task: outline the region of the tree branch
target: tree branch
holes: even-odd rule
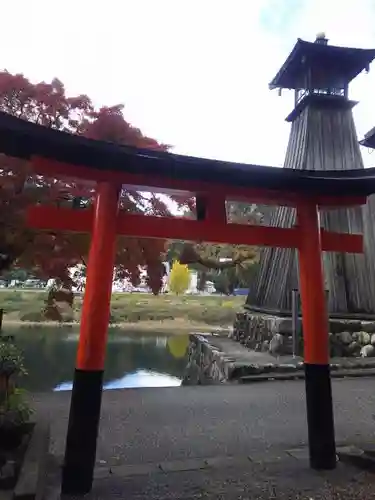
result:
[[[210,258],[205,258],[200,256],[193,246],[193,245],[185,243],[179,258],[180,263],[185,265],[192,264],[199,264],[209,269],[214,269],[221,270],[235,267],[240,264],[246,261],[251,260],[248,256],[242,256],[232,260],[228,261],[221,262],[218,260]]]

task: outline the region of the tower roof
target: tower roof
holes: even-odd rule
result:
[[[375,149],[375,127],[372,128],[372,129],[365,134],[364,138],[360,141],[359,142],[360,145],[373,149]]]
[[[301,83],[308,68],[323,69],[326,76],[326,80],[330,82],[343,81],[348,83],[352,80],[365,69],[368,69],[369,65],[375,57],[375,49],[363,49],[334,46],[315,42],[307,42],[299,38],[292,51],[277,74],[269,84],[270,89],[278,88],[297,89],[304,86]]]

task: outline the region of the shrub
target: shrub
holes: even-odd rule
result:
[[[0,342],[0,429],[4,430],[22,425],[28,421],[32,412],[29,406],[24,399],[24,391],[16,387],[16,377],[27,374],[26,370],[24,366],[22,353],[13,343],[7,342]]]
[[[180,262],[176,261],[173,264],[171,272],[169,278],[169,287],[172,292],[177,294],[181,294],[185,292],[188,288],[190,283],[190,273],[187,265],[180,264]]]

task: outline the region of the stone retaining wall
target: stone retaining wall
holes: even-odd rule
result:
[[[269,351],[275,354],[286,355],[292,354],[292,322],[291,318],[284,318],[256,313],[251,313],[249,310],[237,313],[231,337],[242,344],[251,349],[262,351]],[[330,331],[331,357],[366,357],[375,356],[375,322],[355,320],[330,320]],[[303,343],[301,339],[299,353],[302,354],[303,350]]]
[[[214,384],[245,383],[262,379],[292,378],[300,378],[304,376],[304,364],[302,358],[293,358],[289,356],[275,358],[268,354],[248,350],[245,346],[239,345],[231,339],[219,336],[209,336],[197,334],[191,334],[190,339],[188,357],[188,362],[183,379],[182,385],[201,385]],[[331,359],[331,376],[375,376],[375,360],[346,358]],[[234,350],[233,346],[238,346]]]
[[[188,353],[188,362],[183,379],[182,385],[204,385],[212,383],[227,383],[231,378],[232,365],[233,359],[229,358],[209,341],[212,337],[196,334],[191,334]]]

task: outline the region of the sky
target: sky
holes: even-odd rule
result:
[[[173,146],[173,151],[182,154],[280,167],[283,163],[290,127],[284,120],[293,107],[293,92],[284,91],[282,96],[268,89],[268,84],[291,51],[298,37],[314,42],[317,32],[325,32],[331,44],[375,49],[375,2],[370,0],[197,0],[67,0],[56,2],[49,0],[14,0],[3,2],[0,36],[0,68],[22,73],[33,81],[51,81],[55,76],[63,81],[69,94],[88,94],[98,106],[123,103],[125,118],[148,135]],[[375,62],[369,75],[362,74],[351,84],[350,97],[361,102],[353,109],[359,138],[375,125]],[[375,166],[375,155],[363,149],[365,166]]]

